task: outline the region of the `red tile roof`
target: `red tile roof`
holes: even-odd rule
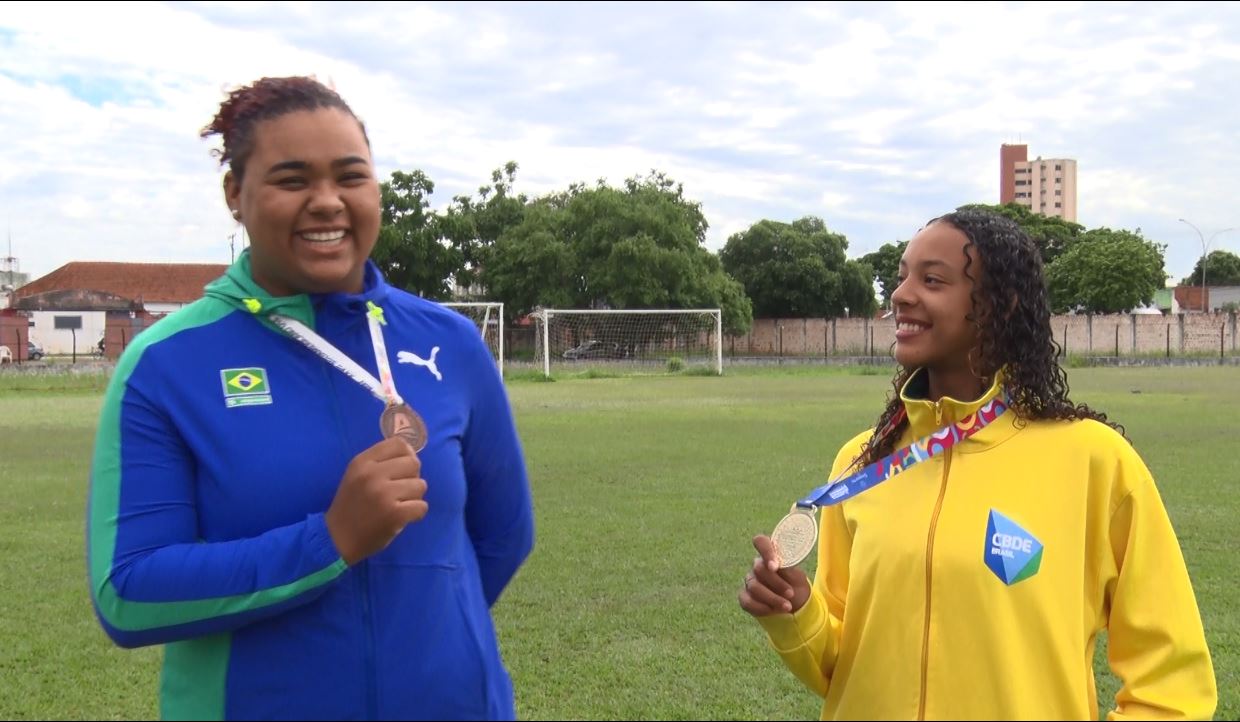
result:
[[[14,300],[52,291],[75,290],[87,290],[107,292],[132,300],[140,300],[145,303],[189,303],[202,297],[204,285],[224,274],[228,267],[223,264],[126,263],[112,262],[71,262],[50,273],[23,286],[14,292]]]

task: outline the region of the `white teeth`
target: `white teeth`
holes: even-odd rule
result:
[[[303,232],[301,235],[308,240],[318,242],[329,242],[341,240],[345,235],[345,230],[339,230],[335,231],[314,233],[310,232]]]
[[[912,332],[924,330],[926,327],[920,324],[908,323],[907,321],[902,323],[898,324],[898,330],[905,331],[912,331]]]

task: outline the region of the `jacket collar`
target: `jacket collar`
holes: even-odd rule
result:
[[[961,400],[945,396],[936,402],[927,399],[929,383],[928,373],[924,368],[915,371],[901,389],[900,397],[906,411],[909,423],[908,432],[912,439],[923,437],[975,413],[988,402],[1003,393],[1005,378],[1003,371],[997,373],[989,389],[976,399]],[[1005,419],[1009,425],[1015,412],[1009,409],[999,421]]]
[[[271,295],[253,280],[249,249],[246,249],[223,276],[206,287],[206,294],[252,314],[274,329],[267,317],[275,313],[292,317],[313,329],[316,325],[316,316],[322,316],[324,320],[345,321],[351,318],[364,321],[368,301],[380,306],[387,299],[390,289],[382,273],[372,260],[367,259],[364,271],[363,290],[359,293],[300,294],[277,297]]]

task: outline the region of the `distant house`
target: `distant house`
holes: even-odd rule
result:
[[[1151,306],[1165,315],[1172,315],[1180,313],[1180,307],[1175,295],[1175,290],[1172,286],[1156,290]]]
[[[89,262],[71,262],[13,292],[12,309],[26,313],[30,320],[30,337],[42,345],[47,354],[88,353],[108,329],[111,356],[154,320],[202,297],[205,285],[223,274],[228,266],[221,264],[188,264]]]

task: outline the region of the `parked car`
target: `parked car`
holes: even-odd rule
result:
[[[41,360],[45,355],[45,353],[41,346],[33,341],[28,341],[27,359],[32,360]]]
[[[615,359],[626,358],[625,349],[617,343],[598,340],[588,340],[575,347],[565,350],[562,355],[565,359],[574,360],[596,358]]]

